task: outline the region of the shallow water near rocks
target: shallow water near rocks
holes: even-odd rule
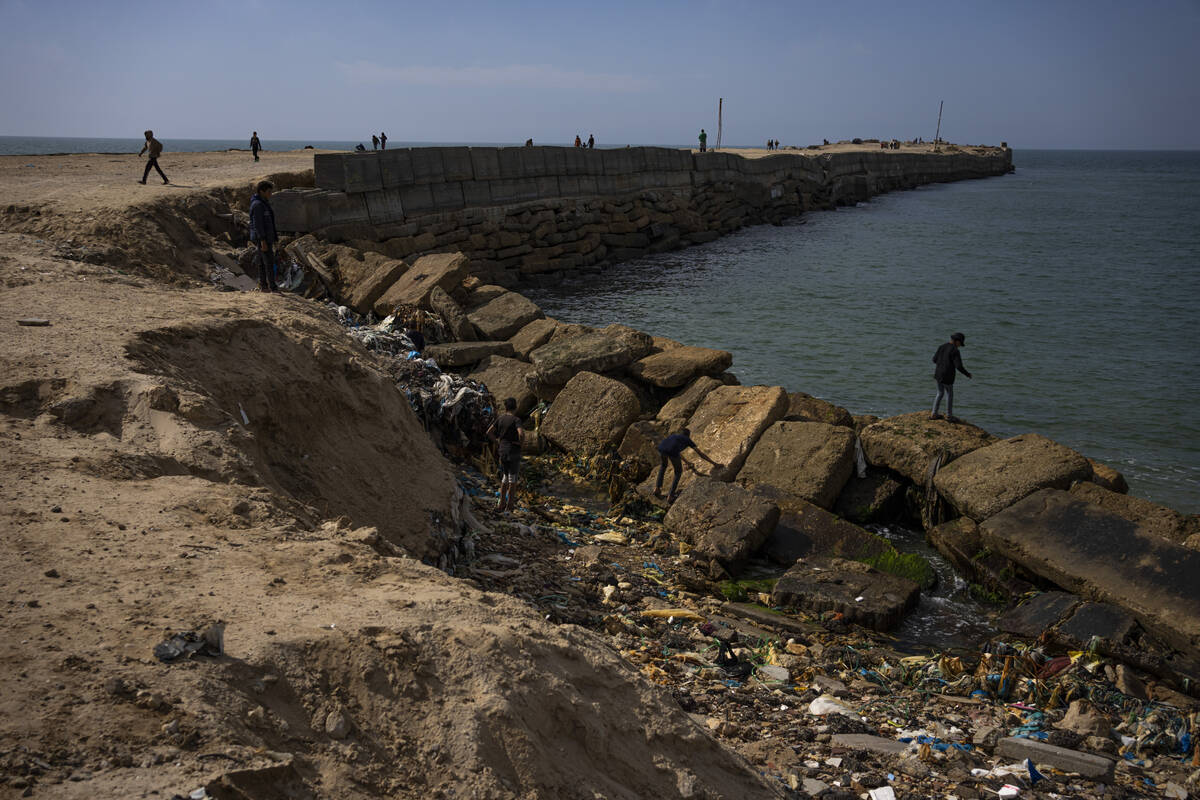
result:
[[[833,401],[857,413],[889,415],[925,408],[934,399],[931,353],[957,329],[966,333],[965,365],[976,377],[956,382],[955,413],[1001,437],[1035,430],[1123,471],[1134,494],[1192,513],[1200,512],[1200,317],[1200,191],[1200,152],[1017,151],[1015,175],[891,192],[856,208],[811,213],[788,225],[752,227],[700,247],[643,258],[527,294],[550,315],[571,322],[601,325],[618,322],[688,343],[733,351],[733,371],[745,384],[777,384]]]

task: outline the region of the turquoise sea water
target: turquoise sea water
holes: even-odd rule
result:
[[[529,294],[550,316],[593,325],[619,321],[655,334],[734,352],[734,371],[744,383],[770,383],[808,392],[861,413],[888,415],[928,408],[934,396],[931,353],[957,329],[965,333],[964,363],[975,379],[958,376],[955,413],[1001,436],[1036,431],[1117,467],[1128,477],[1132,493],[1195,514],[1200,508],[1200,152],[1017,151],[1015,175],[890,193],[854,208],[810,213],[793,225],[752,227],[707,245],[641,259]]]

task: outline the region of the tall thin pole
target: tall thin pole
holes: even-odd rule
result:
[[[944,101],[939,101],[939,112],[935,137],[935,150],[940,143],[940,125],[942,118],[942,114]]]
[[[723,98],[719,98],[718,113],[718,130],[715,150],[720,150],[721,146],[723,123]]]

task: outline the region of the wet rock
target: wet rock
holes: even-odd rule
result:
[[[1070,591],[1115,604],[1128,611],[1173,646],[1192,654],[1200,650],[1200,583],[1194,577],[1200,574],[1200,552],[1173,544],[1147,532],[1127,520],[1064,491],[1044,488],[981,524],[979,530],[986,545],[1034,573]]]
[[[824,555],[856,558],[879,555],[892,549],[887,541],[872,533],[806,501],[758,487],[755,491],[780,507],[781,515],[779,522],[763,548],[763,553],[773,562],[790,567],[797,559],[815,555]]]
[[[840,613],[848,621],[878,630],[887,630],[897,624],[918,601],[919,587],[906,579],[883,573],[859,562],[836,558],[814,557],[796,563],[778,581],[772,593],[772,604],[787,607],[794,607],[812,611]]]
[[[599,332],[616,340],[628,347],[634,361],[638,360],[650,354],[654,346],[652,336],[625,325],[617,324],[611,324],[603,328]]]
[[[1048,630],[1052,629],[1059,621],[1076,607],[1080,601],[1075,595],[1063,592],[1052,591],[1041,593],[1004,613],[997,621],[997,627],[1002,631],[1035,640]]]
[[[862,429],[860,434],[865,456],[870,464],[890,469],[919,485],[924,485],[932,461],[940,456],[942,467],[967,453],[994,442],[996,438],[979,428],[965,423],[952,424],[944,420],[930,420],[928,412],[917,412],[883,419]]]
[[[498,355],[492,355],[481,360],[465,377],[484,384],[495,399],[498,406],[509,396],[517,400],[517,414],[523,416],[529,412],[536,403],[536,397],[525,380],[525,375],[530,366],[525,362]]]
[[[512,357],[513,353],[512,345],[506,341],[468,341],[429,345],[421,355],[426,358],[433,358],[441,368],[457,368],[474,364],[490,356]]]
[[[507,292],[468,313],[468,318],[483,338],[495,340],[506,339],[515,335],[531,322],[545,316],[540,308],[521,294],[514,292]]]
[[[343,299],[345,304],[361,315],[371,311],[382,296],[409,269],[409,265],[401,260],[387,260],[377,266],[365,280],[355,281],[348,289]]]
[[[1091,467],[1086,458],[1075,451],[1038,434],[1025,434],[977,449],[960,457],[940,470],[934,478],[935,488],[958,512],[979,522],[999,512],[1040,489],[1052,488],[1067,490],[1075,481],[1084,480],[1091,474]]]
[[[617,445],[632,422],[638,418],[640,407],[637,398],[632,391],[617,381],[589,372],[581,372],[569,380],[551,406],[540,427],[541,434],[550,441],[571,453],[582,455],[597,453]]]
[[[460,342],[470,342],[478,339],[476,330],[468,318],[466,313],[450,295],[440,287],[434,287],[430,294],[430,303],[432,310],[442,317],[454,339]]]
[[[739,486],[700,478],[681,493],[664,518],[664,524],[675,536],[693,545],[697,555],[717,560],[731,572],[736,572],[769,536],[779,517],[779,508]]]
[[[630,373],[640,380],[662,388],[674,388],[683,386],[695,377],[702,375],[717,375],[730,368],[733,359],[732,354],[726,351],[698,347],[680,346],[645,357],[634,362],[630,369]]]
[[[1073,700],[1062,720],[1055,724],[1055,727],[1089,737],[1109,737],[1111,730],[1111,726],[1107,717],[1096,709],[1089,700]]]
[[[759,483],[803,499],[826,509],[831,508],[854,469],[855,436],[850,429],[822,422],[797,422],[779,421],[770,426],[759,438],[738,474],[738,482],[750,488]]]
[[[468,258],[460,252],[422,256],[390,286],[374,304],[373,311],[380,316],[387,316],[397,305],[414,305],[424,308],[430,308],[429,298],[433,288],[439,287],[450,294],[467,275]]]
[[[693,380],[681,391],[662,406],[657,415],[657,419],[663,422],[681,427],[686,424],[686,420],[690,418],[703,400],[711,391],[723,385],[722,381],[709,376],[702,376]]]
[[[628,366],[633,357],[628,346],[600,333],[588,333],[551,342],[536,349],[531,353],[530,358],[539,380],[549,386],[562,386],[579,372],[605,373]]]
[[[820,422],[838,426],[854,428],[855,424],[853,416],[844,408],[802,392],[796,392],[788,394],[789,406],[784,419],[790,421],[805,421]]]
[[[1091,482],[1083,481],[1069,488],[1072,494],[1122,517],[1153,533],[1170,541],[1182,544],[1187,538],[1200,532],[1200,517],[1184,515],[1174,510],[1145,499],[1111,491]]]
[[[1071,614],[1060,624],[1055,632],[1056,639],[1075,649],[1087,649],[1096,638],[1109,646],[1129,643],[1137,627],[1137,623],[1130,614],[1116,606],[1106,603],[1085,602],[1077,606]]]
[[[531,353],[538,348],[548,343],[556,329],[562,324],[557,321],[547,318],[535,320],[527,324],[509,340],[513,345],[517,357],[523,360],[528,360]]]
[[[898,480],[887,470],[869,467],[864,478],[860,478],[853,472],[836,500],[833,509],[839,516],[857,524],[892,521],[901,514],[904,504],[905,485]]]
[[[960,517],[954,520],[935,526],[927,531],[927,540],[955,566],[967,578],[1006,597],[1018,598],[1036,589],[1026,578],[1028,574],[1014,562],[988,549],[984,544],[976,522],[967,517]]]

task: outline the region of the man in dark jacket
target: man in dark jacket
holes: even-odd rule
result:
[[[717,468],[722,467],[703,453],[690,437],[690,431],[686,427],[680,431],[666,437],[658,444],[657,449],[660,454],[660,466],[657,477],[654,495],[660,498],[666,468],[669,461],[674,469],[673,481],[667,499],[668,503],[673,503],[677,497],[676,493],[683,469],[681,454],[688,448],[693,448],[700,457]]]
[[[258,183],[250,205],[250,239],[256,250],[256,256],[259,269],[259,281],[260,291],[278,293],[279,289],[276,283],[274,246],[277,240],[274,216],[269,200],[273,190],[273,184],[269,181],[263,180]]]
[[[957,418],[952,414],[953,388],[957,370],[971,379],[972,374],[964,368],[959,351],[960,347],[965,346],[965,335],[958,331],[950,336],[950,341],[941,345],[935,353],[932,360],[935,364],[934,376],[938,389],[930,419],[942,419],[938,409],[944,395],[947,403],[946,418],[951,422],[958,422]]]
[[[148,160],[140,183],[144,185],[151,169],[154,168],[162,178],[163,184],[168,184],[169,181],[158,164],[158,159],[162,152],[163,146],[154,136],[152,130],[146,130],[144,134],[146,141],[145,145],[139,153],[139,157],[149,151]]]
[[[256,131],[254,131],[250,141],[250,145],[253,155],[254,161],[259,162],[259,152],[261,149],[261,143]]]
[[[499,415],[485,434],[497,443],[499,468],[501,479],[500,495],[498,511],[512,511],[515,506],[515,489],[519,476],[521,461],[521,449],[524,439],[524,432],[520,418],[516,415],[517,405],[515,398],[509,397],[504,400],[504,413]]]

